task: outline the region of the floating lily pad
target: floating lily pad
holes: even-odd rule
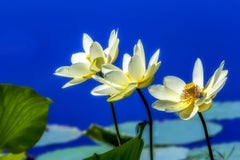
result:
[[[112,147],[105,145],[98,146],[92,145],[93,146],[88,146],[76,147],[63,149],[51,152],[46,153],[39,156],[38,156],[36,160],[80,160],[87,157],[91,156],[94,153],[100,154],[105,152],[111,149],[112,149]]]
[[[226,102],[214,102],[212,107],[209,111],[205,112],[204,113],[204,117],[208,120],[218,120],[229,119],[240,118],[240,101],[230,101]]]
[[[191,120],[186,121],[180,120],[166,120],[159,122],[161,121],[154,121],[153,126],[153,136],[154,144],[161,145],[166,145],[183,144],[187,144],[200,141],[205,140],[205,137],[202,125],[200,121],[196,118]],[[135,136],[136,134],[136,126],[139,122],[128,122],[120,124],[119,125],[119,129],[121,133],[124,133],[131,136]],[[209,133],[210,136],[214,136],[222,130],[222,127],[218,124],[211,122],[207,122]],[[148,127],[148,126],[145,127],[142,138],[144,139],[144,143],[148,145],[149,144]],[[114,126],[111,126],[107,128],[114,130]]]
[[[189,151],[189,149],[182,147],[177,147],[171,146],[173,147],[165,147],[159,148],[161,147],[155,148],[154,149],[154,159],[159,160],[179,160],[186,159],[187,155],[187,154]],[[149,158],[149,150],[148,148],[144,148],[142,152],[142,154],[140,160],[148,160]]]
[[[214,154],[214,158],[218,160],[226,160],[224,159],[231,160],[239,160],[240,158],[240,142],[234,142],[230,143],[226,143],[214,145],[212,145],[212,149]],[[189,160],[206,160],[206,157],[208,157],[208,151],[207,147],[202,147],[200,148],[196,148],[191,150],[188,154],[188,156]]]
[[[59,125],[48,125],[46,130],[41,138],[36,145],[36,147],[44,146],[49,145],[63,143],[69,142],[78,138],[82,135],[81,131],[78,128],[74,127]]]

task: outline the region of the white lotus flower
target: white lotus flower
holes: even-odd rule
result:
[[[104,51],[101,46],[98,42],[94,42],[90,36],[86,34],[83,35],[83,46],[84,52],[81,52],[73,54],[71,58],[72,65],[70,66],[64,66],[60,67],[56,70],[54,74],[60,76],[72,78],[72,80],[65,84],[63,87],[64,88],[81,83],[91,78],[92,76],[101,71],[101,68],[103,64],[109,64],[113,63],[116,59],[118,55],[118,48],[119,40],[117,36],[117,31],[113,30],[110,35],[108,46]]]
[[[187,84],[179,78],[174,76],[166,76],[163,81],[163,85],[153,85],[149,87],[149,91],[152,96],[158,99],[157,101],[152,104],[154,108],[161,111],[172,112],[178,112],[181,119],[186,120],[191,118],[198,112],[204,112],[210,109],[212,105],[212,100],[223,87],[227,79],[228,70],[223,70],[224,64],[224,60],[220,65],[211,78],[210,78],[205,86],[204,85],[203,68],[201,60],[198,58],[195,63],[192,76],[192,82]]]
[[[150,60],[147,68],[146,69],[145,55],[143,46],[140,40],[139,40],[137,44],[134,47],[134,54],[132,57],[128,54],[125,54],[123,60],[123,68],[122,70],[117,67],[113,65],[103,65],[102,69],[103,77],[97,76],[93,76],[94,79],[102,83],[104,83],[103,84],[94,88],[91,93],[94,95],[99,95],[101,96],[106,95],[110,96],[107,101],[116,101],[128,96],[132,94],[133,91],[137,88],[142,88],[148,86],[153,81],[154,77],[154,76],[160,65],[160,62],[158,62],[159,54],[159,50],[156,51],[153,55]]]

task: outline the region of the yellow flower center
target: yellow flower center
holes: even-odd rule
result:
[[[192,104],[197,100],[198,100],[201,95],[202,95],[200,88],[192,82],[187,84],[184,87],[184,89],[181,95],[181,100],[183,103],[183,105],[188,106]]]

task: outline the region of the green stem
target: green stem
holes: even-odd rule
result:
[[[204,130],[206,140],[209,152],[210,159],[213,160],[214,160],[213,154],[211,146],[210,139],[208,133],[208,131],[205,120],[204,120],[203,116],[199,111],[198,114],[202,123]]]
[[[113,117],[115,128],[117,136],[118,145],[121,146],[121,139],[119,131],[118,124],[115,111],[114,107],[113,102],[110,102],[110,105]]]
[[[118,145],[121,146],[121,139],[119,131],[118,124],[115,111],[114,107],[113,102],[110,102],[110,105],[113,118],[116,132],[117,136]],[[104,78],[103,73],[101,72],[96,73],[101,77]]]
[[[142,100],[146,109],[148,115],[149,127],[149,133],[150,137],[149,135],[150,147],[150,160],[151,160],[155,159],[153,157],[153,139],[152,134],[153,136],[153,130],[152,125],[153,127],[153,121],[150,108],[143,94],[140,89],[137,89],[138,93]]]

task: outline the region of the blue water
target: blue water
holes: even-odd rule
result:
[[[87,128],[92,121],[104,125],[112,123],[111,113],[105,97],[94,97],[90,95],[91,89],[98,84],[92,80],[66,89],[61,89],[62,85],[67,82],[68,78],[58,77],[53,75],[56,68],[66,65],[70,65],[71,54],[82,51],[82,34],[86,33],[106,47],[109,34],[113,28],[119,30],[120,45],[119,58],[115,64],[121,66],[123,54],[127,52],[132,54],[133,46],[140,37],[142,41],[148,58],[159,48],[161,49],[161,58],[162,64],[155,78],[154,83],[162,83],[162,78],[167,75],[176,75],[187,81],[191,81],[191,75],[194,62],[198,56],[202,59],[205,71],[205,82],[223,60],[225,60],[225,68],[230,71],[226,85],[216,98],[217,101],[240,100],[239,68],[240,50],[240,2],[236,0],[199,0],[195,1],[189,0],[182,1],[176,0],[161,1],[155,0],[112,1],[108,0],[96,1],[98,0],[86,1],[72,0],[68,1],[58,0],[49,1],[45,0],[38,1],[22,0],[0,0],[0,64],[1,72],[0,83],[10,83],[32,87],[42,95],[49,97],[55,102],[50,108],[49,123],[56,123],[77,126],[81,129]],[[115,103],[119,121],[146,119],[145,110],[137,94],[135,92],[132,96]],[[155,119],[159,119],[174,116],[152,110]],[[155,100],[148,93],[146,89],[142,89],[150,104]]]

